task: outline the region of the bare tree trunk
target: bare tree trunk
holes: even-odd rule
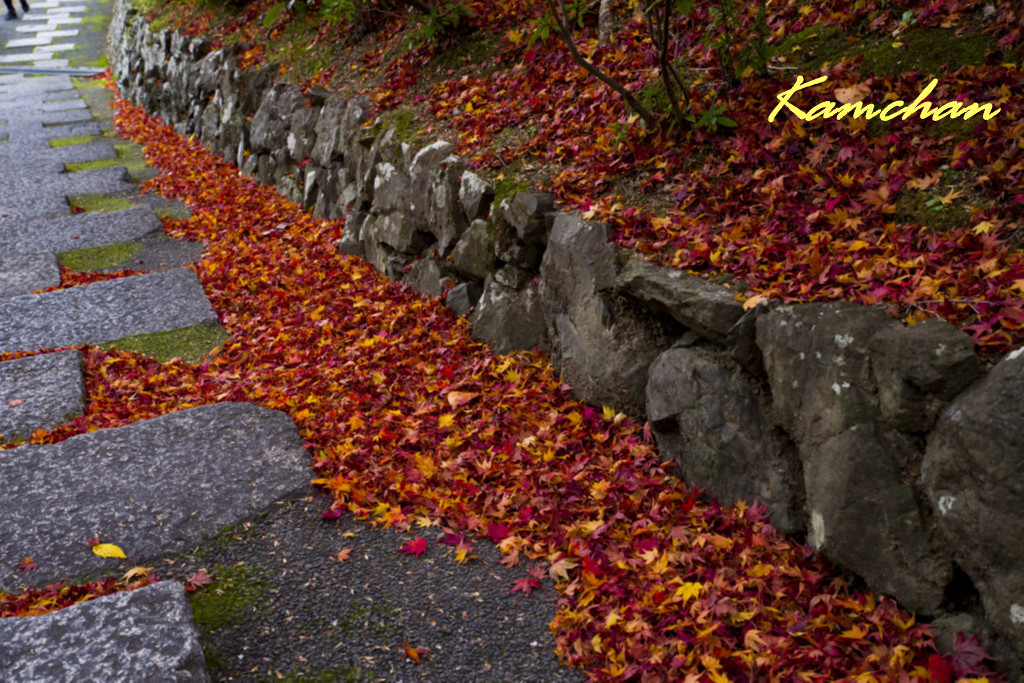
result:
[[[614,0],[600,0],[599,14],[598,19],[598,46],[602,47],[607,45],[610,39],[613,28],[613,4]]]

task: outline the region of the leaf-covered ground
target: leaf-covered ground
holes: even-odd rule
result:
[[[469,324],[437,302],[381,278],[363,261],[336,252],[340,223],[317,220],[136,108],[119,102],[118,126],[126,136],[145,145],[148,160],[164,173],[148,187],[193,207],[193,217],[166,224],[172,235],[204,241],[207,252],[195,269],[232,340],[199,364],[156,361],[134,353],[84,348],[89,402],[86,414],[63,428],[34,435],[31,442],[53,442],[81,432],[119,425],[214,401],[251,401],[293,416],[314,459],[318,483],[334,496],[334,510],[350,510],[374,523],[410,529],[439,520],[449,533],[442,541],[468,550],[475,538],[499,542],[509,565],[531,564],[534,577],[543,571],[557,581],[560,608],[552,626],[563,660],[601,679],[685,680],[947,680],[986,673],[974,643],[963,642],[955,656],[939,657],[928,629],[889,600],[850,589],[834,569],[773,529],[758,508],[710,504],[665,471],[642,425],[609,409],[599,411],[572,400],[545,358],[528,352],[498,357],[470,337]],[[52,590],[5,598],[7,614],[36,610]],[[430,542],[419,537],[403,548],[409,554],[428,553]],[[537,585],[528,575],[509,588],[528,592]]]
[[[770,3],[767,19],[773,69],[766,78],[749,75],[730,88],[703,35],[711,21],[704,4],[677,25],[678,47],[698,115],[718,102],[739,125],[734,129],[696,129],[676,138],[647,131],[612,92],[578,67],[558,39],[530,44],[525,40],[544,3],[467,1],[459,3],[475,12],[466,32],[440,45],[415,39],[422,26],[399,14],[360,44],[348,44],[353,27],[326,20],[319,2],[293,4],[291,13],[272,0],[255,0],[236,14],[188,0],[169,0],[153,4],[166,23],[219,40],[251,42],[244,62],[278,61],[286,76],[370,96],[382,111],[402,106],[420,115],[415,125],[456,138],[460,153],[496,177],[531,176],[540,168],[554,169],[545,182],[562,204],[614,225],[618,241],[664,264],[731,278],[737,294],[795,301],[840,300],[887,304],[891,313],[910,322],[937,315],[971,332],[982,355],[996,356],[1024,342],[1024,263],[1021,258],[1024,205],[1024,122],[1022,118],[1022,11],[1010,0],[933,0],[804,2],[798,0]],[[934,78],[940,80],[929,100],[991,103],[1002,110],[993,120],[939,121],[799,120],[788,112],[768,123],[777,95],[792,86],[797,76],[828,75],[827,84],[797,94],[803,110],[847,87],[870,104],[912,99]],[[639,20],[623,21],[608,47],[599,48],[590,24],[575,35],[581,51],[638,93],[656,83],[656,56]],[[757,3],[736,3],[746,8],[729,21],[735,51],[751,41]]]

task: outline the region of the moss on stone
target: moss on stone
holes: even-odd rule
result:
[[[142,245],[135,243],[114,243],[116,244],[80,249],[59,253],[57,256],[62,265],[76,271],[89,271],[110,268],[127,260],[142,250]]]
[[[82,135],[73,137],[51,139],[49,142],[51,148],[60,148],[74,145],[85,144],[103,139],[103,135]]]
[[[216,564],[211,572],[215,582],[204,587],[189,596],[196,625],[202,630],[213,631],[230,625],[238,620],[241,615],[250,610],[261,610],[265,602],[267,593],[267,576],[265,570],[241,564],[228,567]]]
[[[114,197],[104,194],[90,194],[67,198],[68,202],[72,209],[80,213],[85,212],[96,212],[105,211],[110,212],[124,210],[138,206],[126,197]]]
[[[179,358],[190,363],[196,363],[230,338],[224,329],[217,323],[203,323],[194,326],[156,333],[135,335],[104,344],[104,348],[116,348],[121,350],[138,352],[161,361]]]

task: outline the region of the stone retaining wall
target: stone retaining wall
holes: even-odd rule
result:
[[[783,531],[807,535],[810,544],[903,605],[934,617],[944,638],[961,629],[980,633],[1005,666],[1016,668],[1024,654],[1024,353],[1017,350],[984,375],[968,335],[937,319],[907,328],[878,309],[846,303],[785,305],[764,303],[745,312],[733,291],[676,270],[656,267],[616,248],[607,226],[555,211],[552,195],[522,192],[494,204],[494,191],[440,140],[419,150],[401,141],[396,130],[368,120],[368,102],[315,91],[308,98],[291,85],[274,82],[278,69],[239,70],[239,47],[212,50],[206,41],[152,30],[120,0],[111,31],[111,63],[122,93],[186,134],[197,134],[206,146],[319,216],[347,219],[339,250],[366,258],[380,272],[446,304],[472,321],[474,335],[491,342],[497,353],[538,347],[546,350],[580,399],[596,405],[608,404],[650,422],[662,454],[677,461],[681,477],[726,503],[755,499],[768,506],[771,519]]]

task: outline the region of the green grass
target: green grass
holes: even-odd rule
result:
[[[113,197],[103,194],[90,194],[67,198],[72,209],[77,209],[79,213],[84,212],[98,212],[105,211],[110,212],[124,210],[138,206],[127,198],[121,197]]]
[[[161,361],[179,358],[190,363],[195,363],[226,341],[230,337],[218,323],[203,323],[195,326],[162,332],[130,336],[105,344],[103,348],[116,348],[121,350],[138,352]]]
[[[142,250],[142,245],[135,243],[117,243],[110,245],[74,250],[56,254],[62,265],[76,271],[88,271],[109,268],[124,262]]]
[[[89,143],[103,139],[103,135],[81,135],[81,136],[51,139],[49,145],[50,143],[51,148],[60,148],[69,146]]]

